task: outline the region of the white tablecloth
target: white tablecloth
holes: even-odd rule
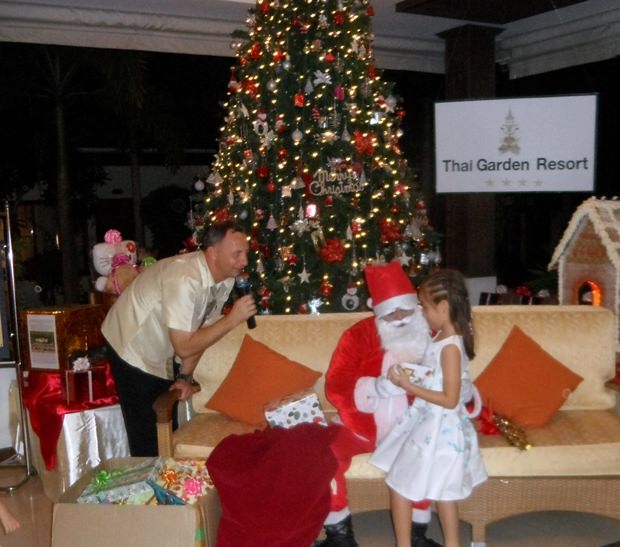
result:
[[[53,501],[57,501],[63,492],[87,471],[95,467],[104,459],[129,456],[129,449],[125,428],[119,404],[90,410],[65,414],[57,446],[57,465],[55,470],[47,470],[41,454],[37,435],[30,429],[32,463],[41,478],[46,495]]]

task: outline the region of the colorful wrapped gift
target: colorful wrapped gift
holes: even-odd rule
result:
[[[65,400],[68,405],[73,403],[90,402],[108,396],[105,365],[103,364],[90,363],[85,356],[74,361],[73,369],[64,371],[63,393]]]
[[[99,305],[71,305],[60,307],[50,307],[26,309],[20,312],[20,332],[22,337],[23,363],[25,369],[37,369],[52,370],[67,369],[71,367],[70,359],[77,354],[84,354],[93,349],[103,347],[105,343],[100,328],[105,316],[105,309]]]
[[[98,503],[128,505],[147,505],[156,503],[153,488],[149,485],[149,481],[156,480],[160,473],[163,466],[163,460],[159,458],[154,458],[133,466],[115,469],[103,469],[97,472],[91,482],[77,499],[77,503]]]
[[[206,495],[208,490],[213,487],[213,483],[209,475],[206,465],[206,460],[196,459],[182,459],[166,458],[157,478],[156,483],[165,489],[177,498],[188,504],[195,504],[199,498]]]
[[[326,426],[328,425],[326,420],[316,393],[311,390],[306,390],[291,395],[273,402],[265,406],[265,417],[270,427],[277,427],[290,428],[303,423],[314,423]]]

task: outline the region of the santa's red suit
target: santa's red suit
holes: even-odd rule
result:
[[[374,316],[359,321],[344,332],[333,354],[326,376],[326,396],[338,411],[339,419],[344,426],[331,446],[338,461],[338,469],[332,484],[331,512],[343,511],[348,505],[346,483],[344,475],[350,466],[353,456],[374,451],[377,444],[406,410],[410,402],[405,391],[393,385],[386,377],[388,369],[401,361],[389,351],[383,350],[376,325]],[[415,508],[424,509],[429,507],[429,502],[414,503]],[[427,337],[427,333],[421,333],[421,338]]]

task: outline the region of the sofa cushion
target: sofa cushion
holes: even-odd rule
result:
[[[562,405],[583,379],[545,351],[542,347],[515,325],[499,351],[480,375],[476,378],[475,383],[481,394],[483,403],[496,413],[520,425],[528,427],[540,427],[546,424]]]
[[[487,472],[490,477],[545,477],[618,476],[620,472],[620,418],[612,411],[601,410],[589,411],[558,411],[545,427],[525,431],[532,446],[530,450],[520,450],[510,445],[502,435],[478,435],[479,443]],[[370,453],[355,455],[350,466],[345,475],[349,479],[379,479],[385,476],[383,472],[369,463]]]
[[[246,335],[243,340],[236,358],[227,376],[205,406],[242,422],[261,428],[266,426],[264,411],[265,404],[295,392],[312,387],[321,374],[280,354],[264,344]]]

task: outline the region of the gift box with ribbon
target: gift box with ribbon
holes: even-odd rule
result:
[[[108,396],[106,380],[106,372],[104,364],[90,363],[87,357],[80,357],[73,362],[73,368],[64,372],[63,392],[66,403],[70,404],[84,402],[92,402],[98,399]]]
[[[104,469],[97,471],[90,483],[83,491],[76,501],[81,504],[98,503],[129,505],[144,505],[156,503],[155,493],[149,482],[156,480],[163,466],[162,458],[154,458],[133,466],[110,469]]]
[[[186,458],[180,459],[170,458],[166,458],[155,482],[158,486],[183,503],[192,504],[196,503],[198,499],[206,495],[208,490],[213,487],[213,483],[209,475],[206,465],[206,460]]]
[[[290,428],[303,423],[315,423],[324,426],[328,425],[322,410],[317,394],[311,390],[304,390],[270,403],[265,406],[265,417],[270,427],[279,427]]]

